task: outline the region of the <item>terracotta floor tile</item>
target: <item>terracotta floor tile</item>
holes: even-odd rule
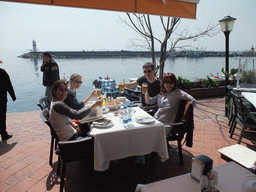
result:
[[[12,186],[3,182],[0,182],[0,191],[4,192],[5,191],[9,190]]]
[[[40,180],[45,177],[45,176],[49,174],[49,171],[42,169],[37,170],[35,173],[34,173],[30,175],[30,177],[36,179]]]
[[[17,163],[17,161],[9,158],[4,161],[0,163],[2,164],[0,166],[4,168],[7,168]]]
[[[25,190],[20,189],[16,187],[13,187],[6,192],[25,192]]]
[[[16,187],[18,188],[26,191],[27,190],[37,183],[38,181],[37,179],[33,179],[33,178],[28,177],[26,178],[20,182],[15,185],[15,187]]]
[[[17,172],[28,166],[27,164],[21,162],[17,162],[17,163],[9,167],[8,166],[8,170],[13,170],[11,171]]]
[[[29,176],[34,173],[34,172],[38,170],[38,167],[32,166],[33,165],[29,165],[23,169],[18,173],[20,173],[25,176]]]
[[[7,169],[5,169],[1,171],[0,174],[0,180],[1,182],[8,178],[14,174],[15,174],[15,172]]]
[[[46,183],[40,181],[38,182],[26,191],[30,192],[42,192],[47,191],[46,184]],[[50,191],[52,191],[51,189]]]
[[[6,183],[13,186],[21,181],[25,179],[25,176],[22,174],[18,172],[12,175],[3,181]]]

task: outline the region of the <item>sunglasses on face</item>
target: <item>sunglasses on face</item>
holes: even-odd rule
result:
[[[147,71],[143,71],[143,73],[151,73],[152,71],[153,70],[149,70]]]
[[[80,81],[74,81],[75,83],[82,84],[84,82]]]
[[[174,84],[174,83],[169,81],[165,81],[164,84]]]
[[[58,88],[59,91],[64,92],[62,91],[68,92],[68,89],[66,88],[62,89],[64,88]]]

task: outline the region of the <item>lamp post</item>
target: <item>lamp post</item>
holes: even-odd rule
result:
[[[221,29],[224,33],[226,40],[226,64],[225,68],[226,84],[226,95],[228,91],[227,89],[227,85],[229,84],[229,35],[230,33],[233,29],[236,18],[234,18],[230,16],[227,16],[220,20],[219,21]],[[225,116],[227,116],[227,99],[225,99]]]

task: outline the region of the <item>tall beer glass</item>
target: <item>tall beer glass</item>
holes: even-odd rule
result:
[[[146,94],[148,91],[148,87],[147,83],[143,83],[142,86],[142,94]]]
[[[119,87],[119,91],[120,93],[124,93],[124,82],[120,82]]]

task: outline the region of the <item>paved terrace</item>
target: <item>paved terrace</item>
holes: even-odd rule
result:
[[[157,159],[155,170],[153,174],[148,174],[143,165],[134,164],[132,158],[123,159],[117,164],[111,164],[110,169],[104,172],[97,172],[93,171],[93,164],[91,160],[87,162],[73,162],[68,164],[66,174],[65,191],[93,191],[97,192],[106,191],[135,191],[136,185],[139,183],[145,184],[190,172],[191,168],[191,158],[200,154],[206,154],[214,160],[214,166],[220,165],[226,163],[220,156],[218,149],[235,144],[236,144],[240,130],[236,129],[233,139],[229,139],[229,131],[228,121],[224,114],[224,98],[198,100],[197,108],[195,108],[195,120],[194,143],[192,149],[183,145],[184,166],[179,165],[178,155],[176,146],[176,142],[171,143],[174,147],[169,151],[170,159],[163,163]],[[39,116],[40,111],[32,111],[34,112],[15,113],[7,114],[7,131],[15,136],[6,142],[0,141],[0,191],[16,192],[23,191],[35,192],[46,191],[59,191],[60,180],[56,175],[57,156],[54,153],[53,166],[49,165],[50,132],[47,126],[42,121]],[[244,145],[256,151],[255,142],[255,132],[247,131],[242,141],[242,145]]]

